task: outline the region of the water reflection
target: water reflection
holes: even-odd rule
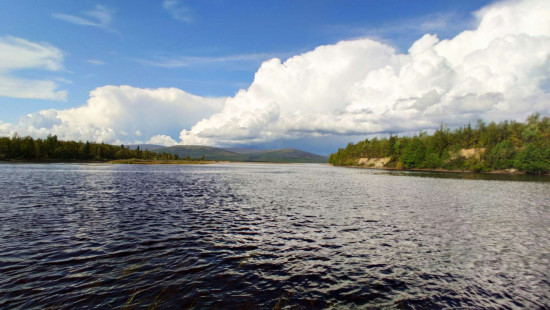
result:
[[[505,181],[534,182],[550,182],[550,175],[536,175],[514,174],[502,174],[480,173],[447,172],[410,171],[404,171],[382,170],[376,170],[376,173],[398,176],[433,178],[455,179],[476,180]]]
[[[549,264],[550,190],[548,182],[497,182],[493,179],[448,178],[442,174],[335,168],[321,165],[220,165],[202,166],[18,165],[0,165],[0,274],[0,308],[21,309],[36,307],[69,308],[95,307],[104,308],[335,308],[547,308],[550,304]]]

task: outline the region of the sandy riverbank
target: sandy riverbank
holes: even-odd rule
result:
[[[374,166],[361,166],[358,165],[354,166],[342,166],[348,168],[371,169],[381,170],[398,171],[412,171],[429,172],[452,173],[471,173],[488,174],[511,175],[527,175],[527,174],[516,169],[509,169],[497,170],[478,172],[471,170],[449,170],[441,168],[430,169],[420,168],[401,169],[390,167],[378,166],[380,165]],[[541,174],[546,176],[550,176],[550,174]]]

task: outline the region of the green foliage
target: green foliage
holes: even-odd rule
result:
[[[550,173],[550,117],[542,117],[536,113],[527,118],[526,122],[505,121],[500,123],[492,122],[488,124],[478,119],[473,129],[471,123],[451,131],[443,123],[432,135],[428,135],[424,132],[412,137],[399,137],[392,135],[388,138],[366,140],[355,143],[349,143],[346,148],[342,148],[329,156],[329,163],[343,166],[358,165],[358,158],[369,158],[392,157],[388,166],[399,168],[427,168],[431,169],[440,168],[452,170],[468,170],[482,172],[491,170],[515,168],[526,173]],[[477,148],[476,156],[466,158],[460,154],[460,149]]]
[[[0,160],[48,161],[103,161],[125,159],[164,160],[178,160],[179,157],[166,152],[158,153],[140,149],[139,147],[133,150],[123,145],[117,146],[102,143],[67,141],[59,141],[57,136],[48,135],[46,139],[34,139],[29,136],[23,138],[16,134],[11,137],[0,137]]]
[[[537,174],[544,173],[550,171],[550,150],[548,147],[544,147],[530,143],[517,154],[514,164],[521,171],[528,173]]]
[[[461,156],[454,156],[449,159],[450,160],[445,161],[441,167],[444,169],[451,170],[463,170],[467,168],[467,162],[465,157]]]
[[[487,153],[486,160],[488,165],[493,169],[505,169],[510,168],[514,166],[514,158],[516,153],[516,149],[511,141],[506,140],[501,142],[500,142]]]
[[[444,162],[441,159],[438,155],[438,154],[434,152],[428,151],[426,154],[423,166],[423,168],[433,169],[442,167]]]
[[[412,168],[419,168],[423,167],[426,155],[426,147],[420,137],[415,136],[409,143],[407,143],[403,150],[401,157],[401,161],[405,169]]]

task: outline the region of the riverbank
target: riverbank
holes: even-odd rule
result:
[[[219,161],[214,161],[172,160],[161,160],[129,159],[122,159],[118,160],[103,161],[91,160],[0,160],[0,163],[21,164],[139,164],[148,165],[163,164],[182,165],[199,164],[203,164],[224,163]]]
[[[410,168],[408,169],[391,167],[377,166],[369,166],[357,165],[341,166],[333,165],[331,166],[340,167],[352,168],[367,169],[381,170],[398,171],[408,171],[429,172],[452,173],[473,173],[486,174],[509,175],[539,175],[550,176],[550,173],[540,174],[530,174],[523,172],[517,170],[513,168],[509,169],[494,170],[486,171],[462,170],[451,170],[440,168],[429,169],[425,168]]]
[[[112,164],[129,164],[152,165],[159,165],[157,164],[163,165],[167,164],[174,165],[183,165],[202,164],[206,164],[221,163],[216,161],[203,161],[181,160],[153,160],[131,159],[122,159],[120,160],[114,160],[106,162]]]
[[[103,161],[85,160],[20,160],[22,159],[15,160],[11,160],[0,159],[0,163],[21,164],[128,164],[151,165],[164,165],[168,164],[175,165],[186,165],[209,164],[286,164],[303,164],[305,163],[282,162],[268,162],[252,161],[248,162],[236,161],[195,160],[157,160],[153,159],[149,160],[141,159],[124,159]]]
[[[106,163],[115,164],[140,164],[149,165],[166,164],[183,165],[190,164],[188,165],[197,164],[273,164],[284,165],[305,164],[309,163],[303,163],[281,162],[252,162],[230,161],[202,161],[172,160],[115,160],[113,161],[109,161]]]
[[[56,159],[50,160],[45,159],[37,160],[33,160],[11,159],[0,159],[0,163],[19,164],[94,164],[107,163],[107,161],[82,160],[60,160]]]

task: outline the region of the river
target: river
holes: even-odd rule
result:
[[[0,309],[67,308],[125,309],[215,308],[248,309],[384,308],[407,309],[452,308],[518,308],[541,309],[550,307],[550,184],[548,177],[483,176],[470,174],[444,174],[420,172],[404,172],[343,168],[314,164],[121,165],[94,164],[0,164]]]

